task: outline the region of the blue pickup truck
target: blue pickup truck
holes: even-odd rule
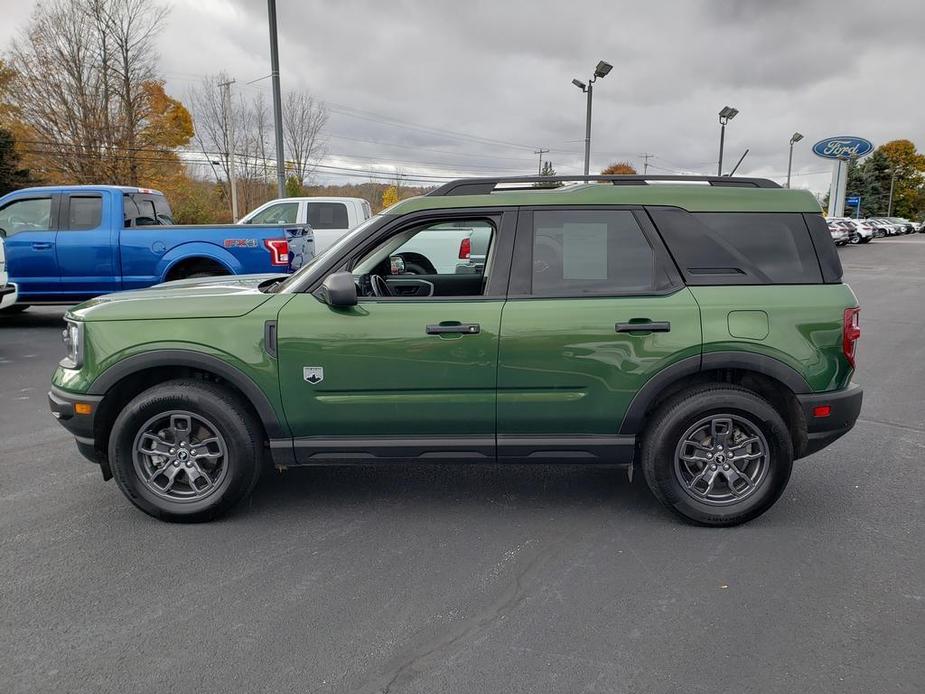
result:
[[[313,235],[308,225],[174,225],[169,204],[161,192],[144,188],[113,186],[59,186],[22,189],[0,197],[0,235],[4,236],[9,280],[18,287],[18,304],[11,309],[19,310],[31,304],[71,303],[111,292],[145,287],[172,280],[213,275],[264,273],[286,273],[298,268],[313,255]]]

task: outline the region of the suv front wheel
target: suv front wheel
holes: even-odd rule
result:
[[[733,385],[718,384],[693,387],[671,398],[657,410],[643,439],[640,463],[647,483],[657,499],[674,512],[694,523],[712,526],[728,526],[740,524],[759,516],[775,502],[784,490],[791,472],[793,455],[791,436],[781,416],[767,401],[751,391]]]
[[[151,515],[167,521],[192,522],[209,520],[223,513],[251,492],[259,476],[263,437],[247,407],[232,393],[213,383],[190,379],[170,381],[142,392],[126,405],[114,423],[109,445],[109,458],[114,476],[121,490],[136,506]]]

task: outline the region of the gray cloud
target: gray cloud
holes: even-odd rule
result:
[[[544,147],[561,173],[580,172],[584,121],[584,96],[569,83],[573,77],[586,79],[600,57],[614,64],[614,71],[595,86],[592,167],[597,170],[616,158],[640,163],[641,152],[656,153],[653,171],[714,172],[718,137],[717,111],[728,102],[742,112],[728,127],[728,161],[751,149],[739,173],[784,177],[788,140],[795,129],[807,135],[794,154],[795,183],[823,191],[827,186],[826,162],[811,155],[811,143],[827,135],[858,134],[878,143],[905,136],[925,147],[921,77],[925,70],[922,28],[925,6],[916,2],[758,0],[661,2],[583,1],[360,2],[278,0],[283,87],[307,86],[333,107],[329,127],[331,160],[367,168],[378,162],[422,174],[535,172],[534,147]],[[265,2],[261,0],[176,0],[160,45],[163,67],[171,92],[181,97],[198,76],[223,70],[236,77],[243,93],[269,92],[269,81],[242,84],[269,73]],[[395,120],[427,127],[400,127]]]

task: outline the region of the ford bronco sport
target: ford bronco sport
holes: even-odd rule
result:
[[[49,406],[86,455],[142,510],[167,521],[212,519],[249,494],[268,458],[277,467],[403,461],[585,463],[634,466],[663,505],[692,522],[717,526],[738,524],[764,513],[784,491],[794,460],[814,453],[850,430],[859,414],[862,390],[851,382],[859,330],[857,297],[842,281],[842,268],[819,206],[808,192],[783,189],[771,181],[743,177],[603,177],[467,179],[446,184],[425,196],[406,200],[365,222],[292,276],[239,276],[184,280],[93,299],[66,314],[66,355],[54,374]],[[443,238],[455,254],[461,229],[479,229],[490,238],[484,263],[465,273],[402,262],[404,248],[438,248]]]

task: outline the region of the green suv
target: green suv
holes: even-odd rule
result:
[[[178,281],[90,300],[66,314],[67,355],[56,370],[49,398],[52,412],[77,439],[78,448],[142,510],[167,521],[200,521],[218,516],[251,492],[262,468],[408,461],[478,463],[594,463],[638,468],[656,497],[678,515],[702,525],[734,525],[758,516],[779,498],[791,474],[792,461],[817,451],[850,430],[860,413],[861,389],[852,383],[859,310],[816,200],[807,192],[782,189],[768,180],[743,178],[622,176],[566,178],[466,179],[449,183],[422,197],[405,200],[363,223],[292,276],[213,277]],[[465,263],[474,237],[486,246],[484,262]]]

